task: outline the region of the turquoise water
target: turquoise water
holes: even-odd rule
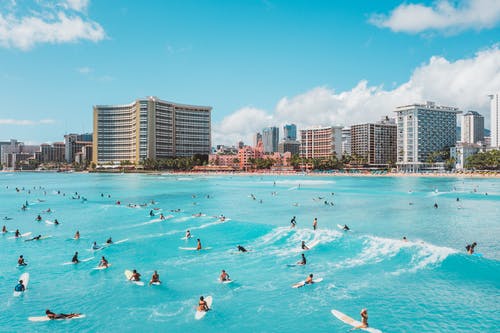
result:
[[[0,328],[1,332],[105,331],[184,332],[346,332],[351,328],[331,315],[330,310],[337,309],[357,319],[362,308],[368,308],[370,325],[385,332],[497,332],[500,288],[500,204],[500,179],[327,177],[295,176],[208,176],[0,173],[0,217],[7,216],[13,220],[3,221],[9,230],[52,236],[47,239],[29,242],[9,238],[12,234],[0,235]],[[55,312],[83,312],[87,318],[66,321],[35,323],[28,321],[28,316],[42,316],[47,307]],[[160,274],[161,286],[137,286],[125,280],[124,269],[137,269],[147,283],[154,269]],[[193,319],[199,295],[213,295],[213,309],[200,322]],[[23,272],[30,272],[28,291],[18,299],[11,295],[16,281]],[[196,240],[181,241],[187,228],[211,250],[197,252],[178,249],[196,246]],[[320,244],[305,253],[307,266],[287,267],[300,259],[302,239],[308,244],[318,239]],[[125,241],[94,253],[89,250],[93,241],[102,243],[109,237]],[[304,279],[310,273],[324,281],[294,290],[291,285]],[[94,256],[94,260],[76,265],[61,265],[70,260],[76,250],[82,259]],[[103,271],[93,270],[103,254],[113,266]],[[465,244],[478,242],[476,249],[483,257],[465,255]],[[222,285],[216,280],[224,268],[235,282]],[[165,221],[149,217],[149,211],[155,207],[169,218]],[[21,253],[29,264],[24,268],[15,267]],[[344,233],[335,224],[348,224],[353,231]],[[252,251],[244,254],[236,253],[238,243]],[[157,203],[130,209],[127,204],[151,203],[152,199]],[[289,229],[291,216],[296,216],[297,228]],[[312,220],[317,217],[319,230],[312,231]],[[76,230],[80,231],[82,240],[71,240]],[[55,219],[61,223],[57,227],[43,221]],[[215,217],[222,214],[230,220],[222,223]],[[26,212],[20,209],[25,200],[30,204]],[[34,220],[38,214],[42,214],[42,223]],[[193,217],[199,211],[206,216]],[[49,208],[54,212],[44,213]]]

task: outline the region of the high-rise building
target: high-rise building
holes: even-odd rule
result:
[[[300,142],[296,141],[287,140],[280,142],[278,145],[278,152],[281,154],[285,154],[283,153],[289,152],[293,155],[299,154],[300,152]]]
[[[262,130],[262,140],[264,151],[264,153],[271,153],[276,152],[278,151],[279,133],[279,128],[277,127],[267,127]]]
[[[129,161],[136,163],[147,158],[189,157],[195,154],[209,154],[211,150],[211,107],[180,104],[161,100],[156,97],[149,97],[124,105],[102,105],[94,106],[93,161],[94,163]]]
[[[285,124],[283,128],[284,133],[283,134],[283,140],[286,141],[296,141],[297,137],[297,128],[295,124]]]
[[[397,126],[397,161],[398,169],[411,172],[420,170],[427,161],[431,153],[443,151],[455,145],[456,139],[456,134],[457,114],[462,113],[457,107],[437,106],[432,101],[425,104],[415,104],[398,107],[395,111],[397,116],[396,120]]]
[[[476,111],[469,111],[462,116],[461,125],[461,142],[464,143],[474,144],[479,142],[484,143],[484,117]]]
[[[259,141],[262,141],[262,137],[261,133],[255,133],[253,142],[253,146],[256,147],[259,143]]]
[[[66,162],[71,163],[75,162],[75,155],[81,152],[83,146],[92,146],[92,134],[88,133],[83,134],[68,134],[64,136],[65,150],[65,156]]]
[[[490,95],[491,101],[490,132],[491,130],[490,139],[490,147],[500,148],[500,92],[494,95]]]
[[[374,166],[388,165],[388,164],[396,162],[397,148],[397,127],[395,121],[386,119],[376,123],[372,123],[360,124],[351,126],[351,155],[362,159],[364,163]]]
[[[40,146],[40,151],[38,157],[39,162],[44,163],[49,163],[54,162],[58,163],[65,162],[65,151],[66,146],[64,142],[56,142],[51,145],[45,143]]]
[[[351,155],[351,129],[348,127],[344,127],[342,130],[342,155]]]
[[[340,159],[342,152],[342,126],[329,126],[331,127],[306,129],[300,131],[301,140],[300,155],[303,158],[327,158],[335,156]]]

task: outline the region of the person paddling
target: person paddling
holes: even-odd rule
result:
[[[56,314],[47,309],[45,313],[46,313],[47,317],[52,320],[59,319],[66,319],[80,316],[81,315],[80,313],[76,313],[66,314],[62,313]]]

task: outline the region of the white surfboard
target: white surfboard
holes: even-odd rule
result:
[[[52,320],[46,316],[34,316],[32,317],[28,317],[28,320],[34,322],[44,322]],[[85,316],[84,314],[80,314],[80,315],[73,317],[69,318],[65,318],[53,319],[56,320],[69,320],[76,319],[85,318]]]
[[[27,273],[20,274],[22,275],[18,279],[23,281],[23,285],[25,286],[25,290],[27,290],[29,281],[29,273],[25,272]],[[18,297],[24,293],[22,292],[14,291],[13,294],[14,297]]]
[[[95,258],[96,257],[91,257],[81,260],[80,259],[78,263],[80,263],[87,262]],[[78,264],[76,263],[75,263],[71,261],[72,262],[66,262],[61,265],[65,265]]]
[[[349,230],[345,230],[343,225],[337,224],[337,226],[340,230],[345,231],[350,231],[350,228]]]
[[[223,281],[219,281],[223,284],[229,284],[234,282],[234,280],[227,280]]]
[[[151,285],[160,286],[161,284],[161,282],[155,282],[151,283]]]
[[[9,239],[12,239],[25,237],[29,236],[33,233],[31,232],[27,232],[23,234],[22,234],[18,237],[12,236],[14,237],[9,237]]]
[[[192,251],[196,251],[209,250],[213,248],[210,247],[203,247],[199,250],[195,247],[179,247],[180,250]]]
[[[202,319],[205,315],[206,315],[207,311],[201,311],[197,310],[195,314],[195,319],[198,320]],[[203,299],[206,301],[206,302],[209,309],[211,309],[213,301],[213,300],[212,296],[208,296]]]
[[[320,240],[316,240],[308,244],[304,244],[308,247],[309,250],[313,248],[319,244],[320,242]],[[305,248],[304,250],[306,250]]]
[[[362,323],[352,318],[337,310],[334,309],[330,311],[334,316],[343,322],[354,327],[358,327],[358,326],[362,325]],[[362,330],[373,333],[381,333],[383,332],[379,330],[374,328],[369,327],[367,328],[361,328]]]
[[[194,237],[192,234],[190,237],[183,236],[185,237],[179,238],[182,240],[186,240],[190,239]]]
[[[301,281],[297,283],[293,285],[292,284],[292,288],[298,288],[302,287],[306,285],[305,281]],[[324,280],[323,279],[323,278],[316,278],[318,279],[313,279],[313,285],[314,283],[318,283]]]
[[[125,270],[124,273],[127,279],[128,280],[132,283],[133,283],[139,286],[144,286],[144,282],[142,281],[136,281],[130,280],[131,276],[132,278],[133,272],[129,270]]]

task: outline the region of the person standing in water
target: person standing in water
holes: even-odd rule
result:
[[[317,228],[317,218],[314,218],[313,223],[313,230],[316,230]]]
[[[296,225],[296,218],[294,215],[290,222],[291,224],[291,228],[294,228]]]

